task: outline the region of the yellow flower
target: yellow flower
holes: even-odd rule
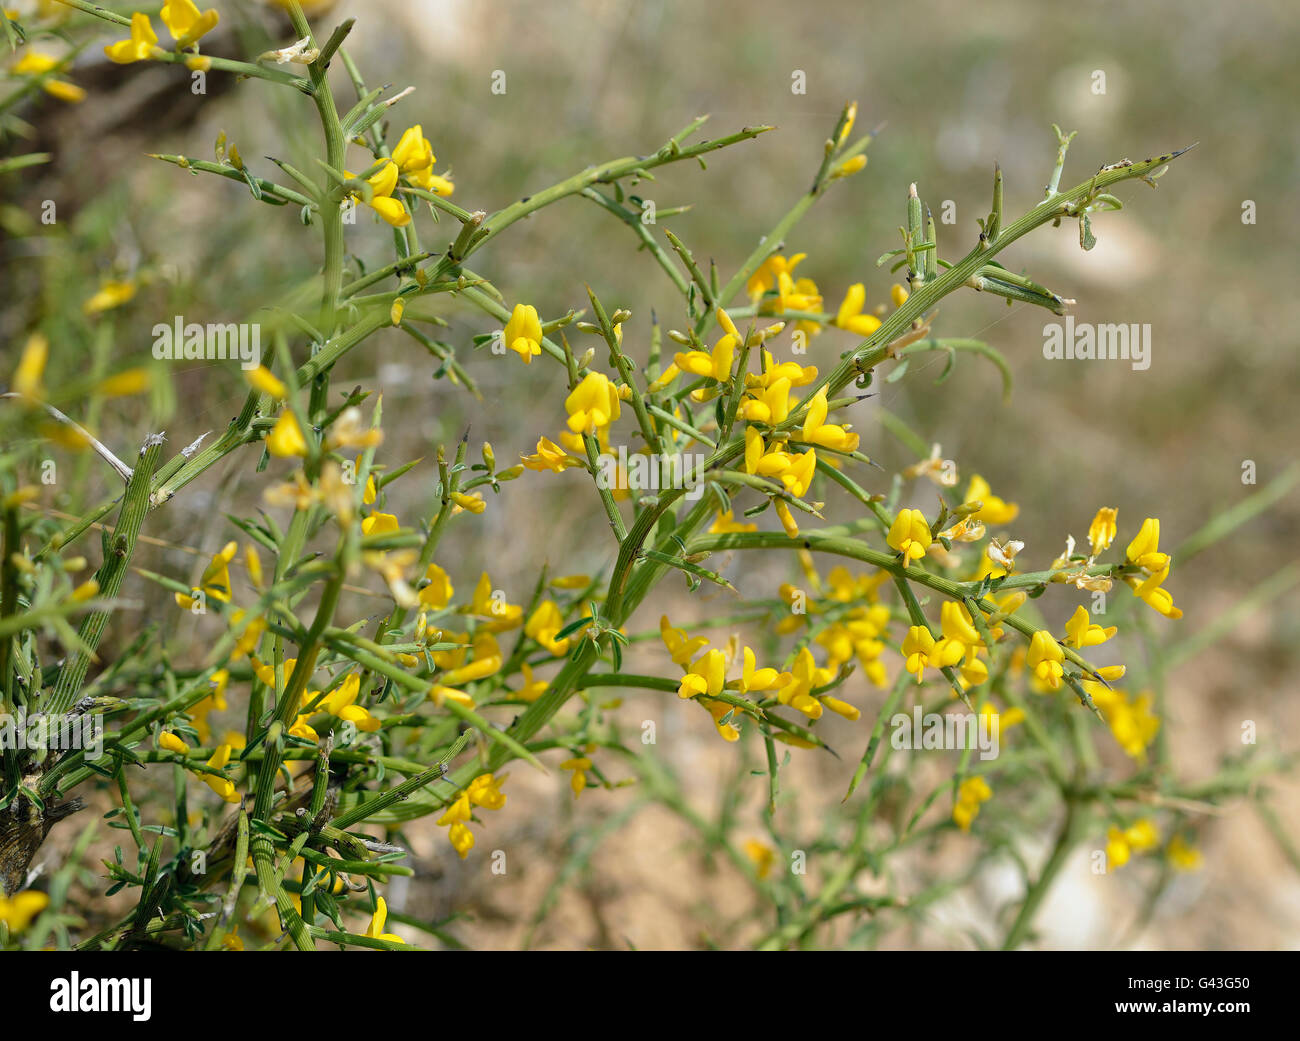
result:
[[[381,724],[379,719],[371,715],[367,709],[355,703],[360,691],[360,676],[356,673],[350,673],[336,689],[324,697],[318,706],[318,711],[325,712],[347,722],[352,722],[361,732],[374,732],[380,729]]]
[[[201,13],[191,0],[166,0],[160,11],[160,17],[181,49],[194,43],[216,26],[219,20],[218,12],[213,8]]]
[[[988,702],[984,702],[980,708],[980,716],[988,719],[990,731],[994,734],[1000,736],[1001,732],[1025,721],[1025,712],[1018,708],[1013,708],[1003,711],[998,711]]]
[[[823,446],[837,451],[850,452],[856,451],[859,445],[859,435],[850,432],[848,427],[826,423],[828,412],[827,387],[823,385],[810,401],[802,432],[803,441]]]
[[[576,800],[588,784],[588,777],[587,773],[592,767],[592,760],[585,756],[577,756],[562,761],[558,766],[563,770],[572,770],[573,774],[570,780],[570,785]]]
[[[858,109],[858,103],[854,101],[847,106],[845,112],[845,120],[837,139],[836,144],[841,145],[846,141],[855,123]]]
[[[822,298],[814,281],[808,278],[794,279],[787,271],[779,274],[777,278],[778,299],[774,309],[780,314],[788,309],[803,311],[820,311],[822,304]],[[816,331],[816,324],[801,321],[797,324],[799,328],[812,327],[806,331]]]
[[[770,425],[780,424],[788,417],[790,409],[790,392],[793,382],[787,377],[783,376],[774,380],[770,384],[757,388],[750,388],[740,406],[740,415],[748,422]]]
[[[278,694],[283,692],[284,686],[296,666],[297,658],[290,658],[284,659],[280,670],[282,674],[280,682],[276,682],[276,670],[274,666],[260,661],[254,656],[250,661],[254,674],[261,682],[274,689]],[[314,698],[315,694],[310,695]]]
[[[376,897],[376,909],[369,922],[365,931],[362,935],[369,937],[396,943],[406,943],[401,937],[395,934],[384,932],[387,916],[387,909],[386,902],[383,897]]]
[[[581,460],[566,453],[563,448],[545,437],[540,437],[537,443],[536,453],[532,455],[521,455],[520,459],[524,466],[531,470],[539,472],[549,471],[559,473],[568,468],[583,465]]]
[[[739,522],[734,519],[734,510],[723,511],[719,510],[708,532],[714,534],[757,532],[757,524]]]
[[[813,694],[813,690],[828,683],[834,677],[830,670],[817,667],[811,650],[805,646],[797,654],[790,671],[779,678],[781,685],[777,692],[778,701],[784,705],[788,705],[811,719],[819,719],[823,712],[823,701]],[[833,705],[829,705],[835,712],[840,710]]]
[[[730,377],[737,342],[737,337],[729,333],[720,338],[711,353],[697,350],[674,354],[674,364],[678,370],[687,372],[694,376],[710,378],[723,383]]]
[[[377,511],[370,514],[362,520],[362,531],[364,535],[371,535],[380,536],[400,532],[400,523],[394,514]]]
[[[429,691],[429,697],[437,707],[442,707],[445,701],[449,701],[471,710],[476,706],[473,698],[461,691],[439,684],[434,684]]]
[[[797,362],[789,361],[777,364],[769,351],[764,347],[762,351],[763,371],[759,374],[746,374],[745,381],[747,387],[769,387],[778,380],[785,379],[789,381],[791,387],[800,387],[810,384],[817,378],[818,370],[816,366],[800,366]]]
[[[452,492],[450,498],[454,505],[452,513],[453,517],[462,510],[477,515],[482,514],[486,508],[486,503],[481,492],[470,493]]]
[[[199,585],[192,592],[202,592],[205,597],[228,603],[231,599],[232,586],[229,571],[229,564],[236,554],[238,547],[236,542],[230,541],[212,557],[202,574]],[[192,610],[198,598],[175,592],[174,597],[177,604],[183,609]]]
[[[424,183],[420,185],[438,196],[446,197],[454,193],[454,184],[450,177],[437,175],[430,173],[427,178],[421,178]]]
[[[151,377],[148,370],[139,367],[124,370],[106,378],[96,385],[94,393],[109,397],[125,397],[145,392],[151,387]]]
[[[866,609],[856,608],[850,612],[845,621],[833,624],[817,636],[816,642],[827,650],[828,668],[836,669],[856,655],[869,680],[877,686],[884,686],[887,673],[879,659],[885,648],[881,637],[886,631],[890,616],[889,608],[883,605],[874,605]]]
[[[527,621],[524,632],[557,657],[565,655],[570,645],[569,638],[557,639],[557,634],[564,626],[562,615],[557,605],[549,599],[544,599],[537,607]]]
[[[1128,862],[1132,853],[1146,852],[1158,845],[1159,835],[1154,823],[1148,819],[1141,819],[1129,827],[1121,829],[1113,825],[1109,827],[1106,848],[1107,863],[1110,868],[1121,868]]]
[[[250,581],[256,589],[261,589],[264,585],[264,575],[261,558],[254,544],[250,543],[245,548],[245,562]]]
[[[152,56],[157,46],[158,39],[146,14],[135,12],[131,17],[130,38],[104,47],[105,55],[114,63],[125,64],[147,59]]]
[[[866,297],[864,283],[856,283],[849,288],[838,310],[834,324],[838,327],[862,336],[869,336],[877,330],[882,323],[875,315],[862,313]]]
[[[47,363],[49,352],[49,342],[44,334],[38,332],[32,334],[26,342],[11,384],[13,391],[38,400],[44,397],[42,378]]]
[[[300,738],[314,743],[319,742],[319,735],[310,725],[309,721],[316,709],[299,712],[289,730],[290,736]],[[318,692],[308,691],[306,696],[308,704],[317,697]]]
[[[1131,854],[1130,846],[1125,839],[1123,831],[1117,827],[1112,825],[1108,830],[1107,842],[1105,849],[1108,870],[1121,868],[1127,864]]]
[[[747,646],[742,649],[742,673],[738,689],[740,693],[759,692],[767,690],[776,686],[780,679],[780,675],[776,669],[768,667],[760,669],[756,669],[756,656],[753,650]]]
[[[967,648],[965,659],[960,668],[960,682],[963,690],[983,684],[988,678],[988,666],[979,656],[981,649],[977,647],[971,646]]]
[[[942,668],[955,666],[963,660],[966,650],[960,641],[944,637],[936,641],[927,625],[910,626],[901,646],[901,650],[905,658],[905,669],[916,676],[917,682],[921,683],[925,667]]]
[[[407,129],[401,137],[391,156],[402,174],[406,175],[415,186],[440,196],[452,195],[455,187],[449,179],[433,173],[433,165],[436,161],[431,145],[423,136],[421,124]]]
[[[454,588],[446,571],[436,564],[431,563],[426,570],[425,578],[428,582],[419,590],[419,600],[424,607],[436,609],[441,609],[449,604],[454,594]]]
[[[892,285],[890,293],[892,302],[896,308],[901,307],[909,297],[908,291],[899,284]]]
[[[1027,664],[1037,680],[1053,691],[1060,689],[1064,669],[1062,663],[1064,659],[1064,652],[1053,636],[1045,630],[1036,630],[1031,640],[1027,657]]]
[[[482,774],[475,778],[466,790],[472,804],[491,810],[497,810],[503,808],[507,798],[505,794],[500,791],[500,786],[507,779],[504,775],[499,781],[491,774]]]
[[[440,678],[441,683],[448,687],[456,687],[491,676],[500,671],[503,661],[499,646],[492,632],[480,632],[475,638],[470,651],[472,658],[468,663],[462,664],[445,672]]]
[[[223,712],[228,706],[225,693],[229,680],[228,670],[222,669],[213,672],[209,680],[213,688],[213,693],[194,705],[188,710],[201,741],[206,742],[210,736],[210,728],[207,722],[207,717],[212,711]]]
[[[1133,576],[1124,576],[1124,580],[1132,588],[1137,596],[1159,613],[1174,620],[1181,618],[1183,612],[1174,605],[1172,595],[1161,586],[1168,576],[1170,568],[1167,564],[1163,569],[1152,574],[1142,582]],[[1154,554],[1159,557],[1165,554]]]
[[[756,427],[748,426],[744,430],[745,447],[744,464],[745,472],[752,474],[757,474],[761,465],[771,467],[773,474],[779,472],[782,467],[779,459],[773,459],[771,463],[764,463],[768,453],[761,433]]]
[[[1159,843],[1159,833],[1153,821],[1144,817],[1125,829],[1124,836],[1133,850],[1137,852],[1145,852],[1156,847]]]
[[[712,699],[702,695],[698,701],[709,713],[720,736],[729,743],[739,741],[740,731],[731,721],[735,716],[736,709],[730,704],[719,699]]]
[[[701,655],[684,675],[679,686],[679,697],[685,699],[704,694],[715,696],[721,693],[725,685],[726,658],[722,650],[712,649]]]
[[[977,520],[989,525],[1000,525],[1009,523],[1018,516],[1020,506],[1005,501],[991,493],[991,487],[985,479],[978,475],[973,475],[963,501],[968,504],[978,501],[983,503],[982,508],[967,515],[973,520]]]
[[[1144,570],[1148,576],[1144,581],[1133,575],[1125,575],[1124,580],[1134,591],[1137,596],[1158,612],[1172,619],[1179,619],[1183,612],[1174,606],[1172,595],[1161,587],[1168,576],[1173,558],[1159,550],[1160,521],[1155,518],[1146,518],[1143,523],[1139,533],[1126,548],[1126,562]]]
[[[1159,731],[1160,718],[1151,711],[1151,697],[1145,693],[1131,697],[1095,681],[1084,681],[1083,685],[1109,726],[1114,737],[1127,756],[1137,761],[1145,760],[1146,750],[1155,739]]]
[[[816,450],[811,448],[799,454],[779,453],[768,453],[767,460],[777,459],[781,468],[774,473],[768,470],[768,475],[777,476],[791,495],[801,497],[807,493],[816,471]],[[760,462],[759,473],[765,472],[765,466]]]
[[[1113,626],[1105,628],[1097,624],[1090,623],[1088,611],[1082,606],[1078,606],[1071,618],[1066,624],[1067,644],[1080,649],[1101,644],[1113,637],[1117,631],[1117,627]]]
[[[491,774],[481,774],[467,788],[456,796],[446,811],[436,822],[438,826],[449,826],[449,839],[461,858],[467,857],[474,844],[474,835],[469,831],[468,823],[472,818],[474,804],[490,810],[500,809],[505,805],[506,797],[500,790],[500,786],[505,780],[504,775],[499,781]]]
[[[773,499],[774,510],[783,529],[788,538],[794,539],[798,537],[799,533],[798,525],[785,501],[778,499]]]
[[[1104,507],[1099,509],[1089,527],[1088,539],[1093,557],[1109,548],[1117,533],[1117,509]]]
[[[920,510],[912,509],[903,509],[898,513],[887,536],[887,545],[903,554],[903,566],[908,566],[913,560],[923,558],[932,542],[929,524]]]
[[[536,700],[548,689],[549,683],[542,679],[535,679],[532,667],[526,662],[521,662],[521,669],[523,676],[523,684],[519,689],[513,692],[518,699],[530,703]]]
[[[245,371],[245,379],[255,389],[268,395],[272,398],[281,400],[288,397],[288,389],[284,383],[277,378],[264,366],[259,365],[253,369]]]
[[[768,257],[746,282],[746,291],[752,302],[756,301],[767,292],[775,288],[781,275],[790,275],[798,264],[807,256],[803,252],[788,258],[780,253]]]
[[[332,449],[337,448],[364,449],[376,446],[382,443],[383,431],[366,422],[359,408],[350,407],[344,409],[330,429],[327,442],[328,447]]]
[[[308,453],[308,446],[293,412],[286,410],[275,423],[265,439],[268,453],[278,457],[305,457]]]
[[[980,811],[982,803],[991,798],[993,792],[983,777],[978,776],[965,779],[959,787],[952,815],[953,819],[964,832],[969,832],[973,821]]]
[[[831,180],[853,175],[866,167],[868,161],[866,155],[860,154],[848,159],[837,165],[831,174]]]
[[[849,721],[855,721],[860,718],[860,710],[848,703],[831,695],[820,695],[821,702],[827,707]]]
[[[577,574],[563,575],[551,579],[550,584],[553,588],[566,590],[587,588],[591,583],[591,575],[578,573]]]
[[[1192,871],[1197,870],[1202,866],[1203,858],[1200,850],[1185,842],[1181,835],[1175,835],[1166,849],[1166,856],[1175,869],[1181,871]]]
[[[11,70],[15,75],[44,76],[59,65],[59,60],[46,54],[30,50]],[[47,76],[40,84],[43,90],[55,97],[66,102],[75,103],[83,101],[86,96],[86,90],[68,81]]]
[[[400,199],[392,196],[399,177],[399,168],[395,162],[388,160],[378,171],[366,179],[372,190],[369,204],[391,226],[402,227],[410,223],[411,216]],[[355,176],[345,172],[347,177],[351,178]],[[353,200],[360,198],[354,194]]]
[[[504,331],[504,341],[506,346],[520,355],[525,364],[531,364],[531,358],[541,354],[542,328],[538,313],[532,305],[516,304]]]
[[[667,615],[662,615],[660,622],[661,637],[674,663],[685,668],[689,663],[692,656],[709,642],[707,638],[701,637],[690,638],[684,630],[672,628]]]
[[[745,427],[745,452],[744,465],[746,472],[765,477],[779,478],[791,494],[800,496],[805,493],[815,472],[816,461],[815,448],[796,456],[775,446],[765,450],[762,436],[755,427]]]
[[[754,864],[757,877],[761,880],[769,877],[776,858],[776,851],[758,840],[750,839],[745,842],[743,846],[744,851]]]
[[[227,803],[238,803],[240,798],[235,789],[234,783],[227,778],[210,773],[201,773],[201,779]],[[222,770],[229,762],[231,754],[231,745],[222,743],[214,752],[206,764],[213,769]]]
[[[492,584],[487,572],[482,572],[470,604],[460,609],[462,613],[470,614],[483,621],[479,628],[491,632],[502,632],[519,626],[523,620],[523,606],[507,603],[503,596],[494,596]]]
[[[119,307],[133,299],[136,292],[135,282],[108,279],[102,282],[98,291],[83,303],[83,312],[87,315],[95,315]]]
[[[50,902],[48,895],[34,890],[25,890],[8,898],[0,891],[0,919],[8,928],[12,936],[25,930],[34,918],[47,908]]]
[[[1143,521],[1139,534],[1131,541],[1126,550],[1126,561],[1144,569],[1149,575],[1167,570],[1171,562],[1169,555],[1159,551],[1160,521],[1156,518],[1148,518]]]
[[[970,612],[964,605],[956,601],[948,600],[941,605],[941,627],[944,637],[958,642],[968,647],[983,647],[983,641],[974,625]]]
[[[391,157],[403,174],[411,175],[414,182],[422,187],[418,175],[431,170],[433,164],[436,160],[431,145],[423,134],[421,125],[417,124],[403,132],[397,145],[392,150]]]
[[[163,749],[182,754],[187,753],[190,749],[189,745],[183,740],[175,734],[169,731],[163,731],[159,734],[158,741],[158,745]]]
[[[618,419],[621,411],[619,394],[613,382],[602,373],[591,372],[582,381],[565,399],[565,409],[569,416],[568,427],[574,434],[593,433]]]

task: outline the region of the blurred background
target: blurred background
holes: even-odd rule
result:
[[[1057,149],[1051,123],[1075,131],[1061,187],[1125,158],[1136,160],[1197,143],[1152,190],[1136,181],[1115,189],[1126,209],[1095,218],[1096,249],[1082,253],[1073,223],[1037,231],[998,259],[1071,298],[1077,322],[1150,323],[1152,365],[1044,360],[1045,311],[967,292],[944,302],[935,327],[941,335],[980,337],[1006,353],[1016,385],[1004,404],[997,370],[967,356],[942,384],[943,356],[924,356],[854,413],[865,451],[892,472],[915,458],[881,427],[875,408],[888,408],[960,465],[1019,503],[1027,569],[1046,567],[1102,505],[1118,507],[1123,544],[1147,515],[1162,518],[1162,548],[1174,548],[1218,513],[1285,474],[1295,461],[1299,299],[1294,290],[1300,11],[1287,0],[1228,5],[1192,0],[1059,6],[1024,2],[748,3],[342,0],[316,26],[322,38],[341,16],[358,16],[348,47],[370,84],[416,88],[392,111],[393,130],[420,122],[463,207],[491,211],[603,159],[651,152],[698,115],[709,112],[708,137],[767,122],[779,129],[695,163],[668,167],[636,189],[660,208],[692,205],[669,223],[702,262],[716,261],[725,280],[809,184],[843,103],[859,102],[858,129],[881,126],[865,171],[835,186],[785,241],[834,311],[850,283],[866,282],[869,307],[887,301],[893,277],[874,260],[898,244],[909,182],[936,213],[949,201],[957,222],[939,227],[940,255],[957,260],[976,239],[996,159],[1004,170],[1008,219],[1040,201]],[[208,158],[223,131],[255,173],[283,181],[265,155],[310,169],[320,138],[310,102],[292,92],[212,74],[201,98],[176,68],[106,68],[94,45],[68,75],[93,91],[79,107],[48,101],[26,114],[31,133],[4,154],[48,148],[53,164],[4,178],[0,370],[11,371],[26,331],[41,323],[56,344],[49,381],[145,363],[155,321],[256,321],[260,308],[309,281],[320,262],[319,236],[290,209],[261,208],[242,185],[147,161],[146,151]],[[589,791],[575,804],[562,777],[511,772],[511,808],[488,822],[480,846],[524,849],[509,884],[451,855],[439,828],[412,832],[419,876],[389,898],[428,915],[466,912],[457,932],[471,946],[741,945],[762,929],[725,865],[707,865],[679,821],[652,806],[623,822],[629,790]],[[1242,720],[1256,720],[1262,745],[1294,748],[1300,600],[1294,580],[1300,501],[1289,490],[1273,508],[1174,570],[1169,584],[1184,620],[1143,619],[1174,642],[1215,634],[1167,678],[1170,755],[1193,781],[1239,748]],[[1225,812],[1201,832],[1205,866],[1170,889],[1147,915],[1135,879],[1092,876],[1081,849],[1039,916],[1042,946],[1300,947],[1299,788],[1291,778],[1276,781],[1282,839],[1245,805]],[[470,431],[508,461],[562,428],[562,373],[552,364],[508,365],[471,342],[496,327],[486,316],[439,296],[440,332],[482,390],[483,403],[435,375],[439,364],[395,331],[344,360],[334,382],[383,390],[387,461],[395,465]],[[573,198],[519,224],[474,259],[473,268],[548,319],[587,305],[584,284],[633,313],[625,344],[643,358],[652,310],[666,328],[685,327],[680,297],[626,229],[590,202]],[[612,558],[605,524],[580,476],[526,475],[448,537],[443,561],[460,587],[486,569],[514,602],[527,596],[543,559],[563,571],[600,571]],[[229,422],[245,393],[234,367],[181,362],[149,398],[98,403],[81,419],[121,453],[162,425],[176,447]],[[230,457],[148,521],[151,537],[207,555],[235,534],[222,515],[259,501],[263,483],[248,452]],[[705,812],[737,764],[702,713],[661,706],[661,750]],[[936,909],[926,927],[889,939],[898,946],[972,946],[1015,883],[994,870]],[[815,813],[821,786],[839,799],[867,730],[863,722],[832,728],[849,761],[801,760],[787,785],[799,813]],[[292,40],[259,4],[217,2],[232,57]],[[722,598],[685,597],[679,583],[638,615],[637,630],[652,630],[662,609],[680,626],[729,609]],[[84,316],[80,303],[113,276],[138,280],[137,298],[107,316]],[[347,243],[371,268],[391,260],[387,229],[359,219]],[[744,591],[774,589],[790,569],[731,559],[727,573]],[[408,523],[428,512],[432,479],[398,483],[389,506]],[[556,881],[556,857],[593,845],[533,930],[532,913]],[[829,368],[857,339],[832,328],[813,340],[806,361]],[[202,565],[194,554],[158,545],[142,565],[186,576]],[[426,247],[445,250],[453,226],[423,219]],[[870,721],[884,696],[860,681],[852,694]],[[188,618],[172,634],[179,656],[203,637]],[[39,225],[42,199],[57,201],[59,224]],[[91,461],[76,460],[93,486],[112,487]],[[341,108],[354,99],[340,68],[334,70]],[[1074,601],[1043,606],[1058,627]],[[50,507],[75,512],[84,505],[53,495]],[[1265,583],[1267,602],[1238,610]]]

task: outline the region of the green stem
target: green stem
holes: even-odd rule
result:
[[[150,507],[149,495],[152,477],[161,455],[162,436],[150,436],[146,441],[126,487],[118,522],[111,541],[106,537],[104,541],[104,559],[96,575],[100,597],[109,600],[117,597],[128,569],[144,519]],[[78,633],[85,649],[73,652],[61,671],[47,708],[50,713],[66,713],[76,701],[92,657],[102,637],[110,611],[94,611],[84,620]]]
[[[1043,901],[1068,857],[1084,825],[1087,813],[1081,812],[1073,796],[1066,796],[1066,814],[1053,849],[1039,876],[1030,886],[1015,918],[1002,943],[1002,950],[1014,950],[1023,942]]]

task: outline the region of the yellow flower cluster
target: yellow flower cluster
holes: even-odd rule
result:
[[[972,823],[980,812],[982,803],[990,799],[993,793],[984,777],[976,776],[964,779],[958,787],[958,792],[952,813],[952,818],[964,832],[969,832]]]
[[[437,820],[437,825],[449,828],[448,837],[453,847],[462,859],[467,857],[475,842],[474,836],[467,825],[474,819],[473,810],[475,806],[490,810],[498,810],[505,806],[507,796],[499,789],[506,779],[504,775],[499,779],[490,774],[481,774],[472,781],[469,786],[455,795],[446,811]]]
[[[174,39],[177,51],[196,48],[197,41],[218,25],[219,16],[214,8],[201,13],[192,0],[166,0],[158,14]],[[114,63],[126,64],[157,57],[164,52],[158,46],[158,37],[147,14],[136,12],[131,15],[130,38],[104,47],[105,55]]]
[[[1108,871],[1126,866],[1134,853],[1143,853],[1155,848],[1159,843],[1159,832],[1152,820],[1144,818],[1123,829],[1113,825],[1108,830],[1105,851]]]

